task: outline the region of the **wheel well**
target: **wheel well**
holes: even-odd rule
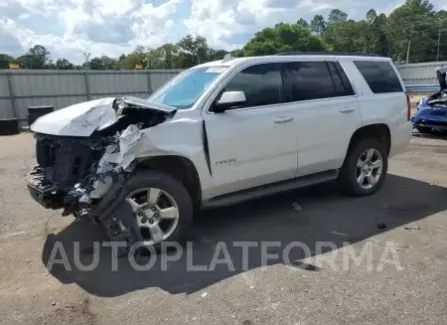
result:
[[[137,169],[153,169],[165,172],[181,182],[186,188],[190,194],[195,207],[200,204],[202,195],[200,181],[197,170],[192,162],[187,158],[179,156],[162,156],[160,157],[152,157],[138,162]]]
[[[363,139],[372,137],[377,138],[384,144],[388,155],[389,155],[390,151],[391,143],[391,137],[389,127],[385,124],[372,124],[370,125],[364,126],[356,130],[352,136],[348,148],[348,152],[354,144],[358,141]]]

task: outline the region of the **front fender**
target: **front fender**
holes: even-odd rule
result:
[[[193,163],[197,171],[201,184],[202,192],[206,193],[207,189],[212,186],[212,181],[207,162],[204,147],[202,123],[201,119],[180,118],[163,123],[153,127],[141,130],[141,143],[134,147],[132,153],[133,158],[139,161],[153,157],[170,156],[176,156],[185,158]]]

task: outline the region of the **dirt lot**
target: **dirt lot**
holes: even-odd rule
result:
[[[447,324],[447,142],[443,139],[414,137],[408,151],[392,159],[389,174],[383,190],[373,197],[357,199],[340,196],[329,186],[294,192],[229,208],[209,211],[198,218],[193,229],[191,250],[195,265],[209,265],[218,241],[226,243],[235,266],[233,271],[222,265],[213,271],[186,272],[186,257],[170,264],[167,271],[161,271],[157,263],[150,271],[139,272],[131,268],[125,260],[118,261],[119,270],[112,273],[107,253],[101,255],[99,267],[87,273],[74,268],[70,271],[54,266],[50,273],[46,267],[51,250],[58,241],[71,248],[78,239],[83,249],[82,259],[88,259],[92,240],[104,239],[99,229],[84,223],[71,223],[73,219],[60,217],[59,213],[45,210],[31,200],[25,187],[25,176],[34,162],[34,149],[31,134],[22,134],[15,137],[0,137],[0,324],[95,324],[239,324],[243,325],[268,324]],[[279,258],[271,258],[264,268],[260,258],[260,242],[279,241],[284,245],[298,241],[311,249],[312,258],[303,260],[304,254],[296,249],[290,255],[296,267],[285,266],[281,248],[270,248],[269,252],[279,252]],[[359,255],[366,246],[372,248],[372,260],[365,259],[344,269],[346,252],[353,251]],[[252,252],[247,266],[241,263],[241,249],[234,247],[233,241],[250,241],[259,244]],[[330,242],[333,248],[317,251],[316,242]],[[384,252],[390,253],[383,264]],[[73,261],[73,255],[68,252],[68,260]]]

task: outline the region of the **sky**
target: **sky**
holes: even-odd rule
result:
[[[321,14],[326,18],[331,9],[338,8],[348,13],[349,18],[362,19],[373,4],[377,12],[389,13],[395,8],[403,4],[405,0],[378,0],[374,1],[352,0],[0,0],[0,53],[6,53],[16,56],[24,54],[28,48],[38,44],[46,47],[51,53],[51,59],[66,58],[75,63],[84,62],[84,53],[90,53],[90,58],[103,55],[117,57],[123,53],[130,53],[138,44],[154,48],[168,42],[175,42],[188,34],[205,36],[210,47],[231,50],[242,47],[255,33],[263,28],[272,26],[279,22],[291,23],[303,18],[309,21],[315,14]],[[431,0],[436,9],[447,9],[446,0]]]

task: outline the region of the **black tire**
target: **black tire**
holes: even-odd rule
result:
[[[418,126],[415,127],[419,133],[428,134],[432,133],[431,128],[424,127]]]
[[[20,133],[19,119],[15,118],[9,118],[7,119],[0,119],[0,135],[15,135]]]
[[[347,156],[339,174],[338,181],[340,188],[345,193],[354,196],[367,196],[376,193],[382,186],[385,180],[388,168],[388,153],[385,145],[377,139],[373,138],[365,138],[359,140],[355,143],[353,145],[348,152]],[[380,178],[374,186],[368,189],[363,188],[357,181],[357,163],[364,152],[369,149],[375,149],[379,151],[382,157],[382,172]]]
[[[193,202],[191,196],[185,186],[179,181],[168,174],[160,171],[152,170],[137,170],[126,183],[124,197],[136,190],[148,187],[161,189],[170,195],[175,201],[179,210],[179,219],[178,224],[171,236],[166,240],[169,242],[175,242],[180,243],[187,236],[193,220]],[[161,245],[160,243],[154,245],[155,250],[159,250]],[[125,200],[122,204],[128,204]]]

